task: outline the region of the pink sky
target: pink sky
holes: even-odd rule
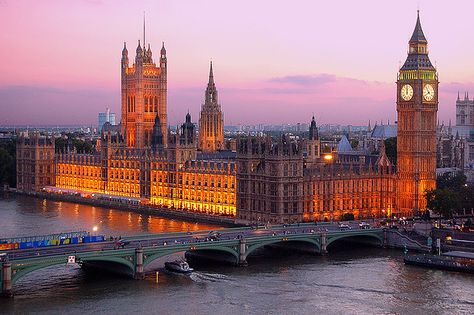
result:
[[[132,60],[138,39],[142,37],[143,10],[147,17],[147,40],[156,56],[163,40],[167,48],[168,60],[168,112],[171,124],[181,123],[188,108],[196,122],[207,81],[209,60],[213,60],[215,78],[227,124],[284,123],[308,122],[314,112],[318,123],[365,124],[369,121],[396,120],[395,83],[399,62],[405,61],[408,41],[415,26],[417,7],[421,10],[422,27],[429,43],[431,61],[437,64],[440,80],[439,120],[454,120],[456,92],[469,90],[474,97],[474,43],[471,35],[474,4],[473,0],[457,1],[385,1],[369,0],[347,1],[171,1],[16,1],[0,0],[0,113],[0,125],[29,124],[97,124],[97,113],[108,107],[120,113],[120,60],[123,41],[127,42]]]

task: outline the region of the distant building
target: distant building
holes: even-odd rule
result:
[[[38,191],[47,186],[55,185],[55,178],[56,174],[55,169],[55,142],[53,138],[41,136],[37,133],[33,133],[32,135],[26,137],[22,135],[18,138],[16,149],[17,179],[17,189],[24,191]]]
[[[106,108],[106,112],[103,112],[99,113],[98,118],[98,130],[99,132],[102,131],[103,125],[107,122],[108,122],[112,125],[116,125],[116,114],[111,112],[109,108]]]
[[[474,99],[470,101],[468,92],[465,92],[464,98],[461,100],[459,93],[456,102],[456,129],[460,136],[464,138],[474,138]]]
[[[456,104],[456,135],[462,139],[464,148],[464,172],[469,182],[474,182],[474,99],[470,100],[468,92],[465,92],[463,100],[458,93]]]
[[[447,129],[444,124],[438,125],[437,130],[437,168],[453,168],[462,171],[464,167],[464,146],[465,142],[460,137],[458,132],[454,137],[452,133],[451,122]]]

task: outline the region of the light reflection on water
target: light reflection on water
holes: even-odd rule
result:
[[[138,281],[105,275],[88,274],[76,266],[63,265],[42,269],[28,274],[13,286],[17,296],[10,300],[0,300],[0,313],[55,313],[59,314],[98,313],[118,314],[129,313],[192,314],[430,314],[472,314],[474,309],[474,277],[470,275],[411,267],[403,265],[400,252],[370,248],[343,247],[325,257],[281,252],[274,250],[265,251],[249,258],[249,266],[244,268],[224,265],[197,265],[193,275],[176,275],[160,270],[159,283],[155,283],[154,274],[148,275],[146,280]],[[0,237],[16,235],[46,234],[53,232],[89,229],[98,224],[101,232],[110,235],[125,235],[155,232],[215,229],[220,227],[214,225],[185,222],[123,211],[22,197],[12,197],[8,199],[0,199]]]

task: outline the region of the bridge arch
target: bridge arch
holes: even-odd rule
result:
[[[269,245],[280,243],[292,243],[297,242],[310,243],[310,244],[315,246],[317,252],[320,252],[320,244],[318,239],[304,237],[306,238],[294,238],[286,240],[284,240],[280,237],[272,239],[268,240],[267,240],[250,245],[248,247],[245,252],[245,257],[247,258],[251,253],[260,248]]]
[[[230,247],[226,246],[222,246],[210,247],[204,246],[202,247],[197,247],[193,249],[187,248],[171,248],[167,250],[149,254],[145,253],[146,258],[144,260],[143,266],[145,267],[157,259],[170,255],[181,252],[197,251],[195,252],[204,251],[218,251],[231,254],[235,259],[237,263],[239,259],[239,253],[234,249]]]
[[[62,265],[66,263],[65,259],[68,257],[58,260],[46,261],[41,263],[33,264],[24,268],[18,268],[18,266],[12,266],[13,271],[12,278],[12,285],[16,283],[19,279],[32,272],[41,269],[57,265]],[[130,269],[133,275],[134,267],[133,262],[121,257],[115,257],[111,257],[89,258],[81,259],[80,262],[111,262],[120,264],[125,266]],[[79,257],[76,258],[79,259]]]
[[[326,246],[328,247],[338,241],[346,239],[350,239],[365,238],[376,240],[378,245],[383,245],[383,233],[381,236],[380,233],[368,232],[369,233],[348,234],[336,235],[329,237]]]

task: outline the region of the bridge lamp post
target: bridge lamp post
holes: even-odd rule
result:
[[[94,233],[95,234],[98,230],[98,226],[96,225],[94,226],[93,226],[92,230]]]

